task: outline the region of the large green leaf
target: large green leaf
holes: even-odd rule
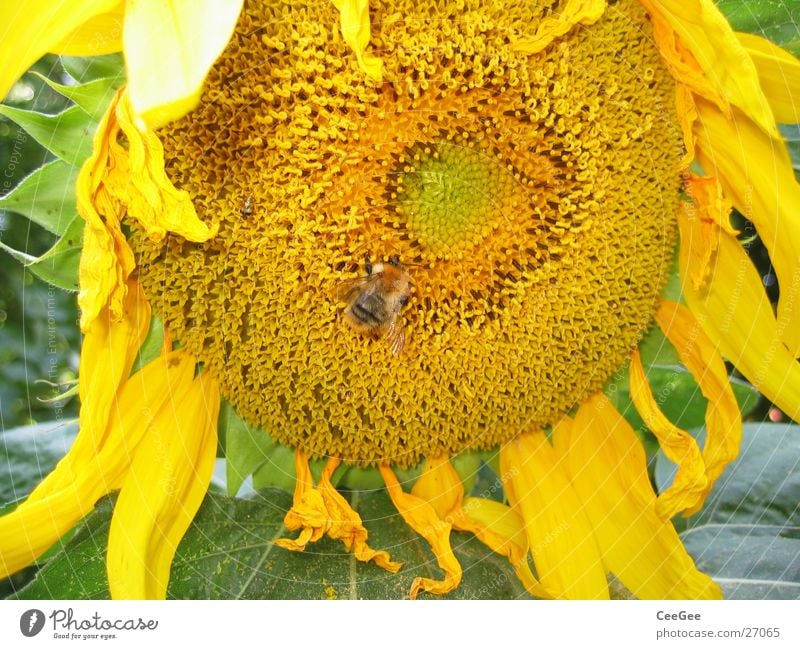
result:
[[[0,209],[5,209],[22,214],[48,231],[61,236],[77,214],[75,184],[78,172],[78,168],[61,160],[55,160],[41,167],[27,177],[5,196],[0,199]]]
[[[61,159],[78,167],[91,154],[93,138],[97,125],[79,106],[73,106],[55,115],[51,115],[0,105],[0,114],[10,119],[23,128],[40,144]]]
[[[800,56],[800,18],[798,18],[798,0],[717,0],[717,4],[735,30],[760,35],[780,45],[796,55]]]
[[[800,598],[800,426],[773,424],[746,424],[739,458],[728,467],[713,489],[703,510],[689,519],[676,519],[676,526],[683,528],[682,537],[687,548],[701,569],[719,581],[728,597],[744,599],[763,598]],[[660,491],[669,485],[674,475],[674,466],[662,455],[658,456],[656,470],[656,479]],[[698,439],[702,444],[702,433],[698,433]]]
[[[77,422],[47,422],[10,429],[0,433],[0,505],[18,501],[25,497],[55,466],[70,447],[77,433]]]
[[[373,548],[389,550],[393,559],[405,562],[400,572],[393,575],[373,565],[356,561],[340,542],[324,539],[301,553],[287,551],[273,544],[274,539],[297,534],[287,532],[281,521],[291,503],[291,494],[278,490],[265,490],[256,499],[244,500],[209,494],[178,549],[173,565],[168,594],[171,598],[188,599],[222,598],[229,599],[398,599],[407,597],[413,579],[418,576],[441,577],[442,573],[426,543],[405,525],[384,492],[349,492],[351,504],[358,510],[370,533],[369,543]],[[99,598],[109,596],[103,559],[111,513],[111,502],[107,498],[85,522],[61,554],[53,558],[17,596],[26,599]],[[453,533],[451,542],[465,572],[462,584],[449,598],[482,599],[519,599],[528,597],[505,559],[490,551],[469,533]]]

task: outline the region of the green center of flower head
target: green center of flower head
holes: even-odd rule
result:
[[[202,218],[219,222],[219,235],[201,246],[174,237],[157,244],[138,231],[131,237],[142,285],[176,339],[204,362],[240,415],[286,445],[360,464],[414,464],[421,458],[495,446],[534,426],[547,426],[599,388],[619,369],[645,332],[673,261],[679,193],[680,129],[674,111],[674,84],[653,41],[650,23],[636,0],[614,2],[596,24],[577,26],[534,56],[517,50],[513,43],[534,33],[540,21],[561,11],[560,2],[504,3],[401,0],[370,3],[371,48],[384,62],[382,82],[367,79],[338,29],[339,14],[328,0],[299,0],[289,3],[248,1],[230,46],[213,70],[198,110],[162,131],[169,174],[176,185],[190,192]],[[369,284],[367,259],[386,268],[392,259],[403,268],[411,284]],[[353,300],[367,287],[405,293],[388,307],[369,295],[354,314]],[[399,330],[405,342],[397,355]]]
[[[407,219],[409,230],[423,246],[444,258],[462,258],[464,251],[478,244],[499,224],[507,210],[516,208],[524,198],[516,180],[495,156],[488,155],[470,142],[457,143],[439,142],[428,145],[418,144],[409,151],[409,155],[401,158],[402,169],[398,171],[390,193],[390,201],[397,213]]]

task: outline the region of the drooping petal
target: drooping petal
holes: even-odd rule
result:
[[[461,581],[462,575],[461,566],[453,553],[450,541],[451,524],[441,519],[432,505],[423,498],[404,492],[392,470],[387,465],[381,465],[379,469],[389,494],[395,506],[405,522],[429,543],[439,565],[445,573],[443,581],[430,578],[417,577],[412,584],[410,595],[411,599],[415,599],[421,591],[437,594],[445,594],[457,588]]]
[[[381,59],[366,53],[370,38],[371,32],[369,13],[369,0],[332,0],[333,5],[340,11],[340,27],[344,40],[353,50],[356,55],[359,66],[368,77],[376,81],[380,82],[382,78],[382,71],[383,63]]]
[[[303,551],[309,542],[316,542],[325,535],[342,541],[347,551],[352,551],[356,559],[366,562],[371,561],[380,567],[390,572],[396,572],[402,567],[401,563],[392,561],[388,552],[375,550],[367,544],[368,533],[359,515],[336,490],[331,481],[332,476],[341,461],[337,458],[329,458],[316,488],[308,465],[309,455],[298,448],[295,452],[296,481],[293,505],[286,515],[283,522],[289,531],[301,530],[297,539],[278,539],[273,543],[285,549],[295,551]]]
[[[556,448],[566,458],[572,485],[583,503],[584,510],[591,521],[602,554],[604,565],[638,597],[644,599],[680,599],[721,598],[721,590],[709,577],[698,571],[682,544],[671,522],[662,518],[656,511],[656,497],[648,479],[645,454],[641,443],[633,430],[605,396],[599,393],[582,404],[573,423],[555,427],[553,435]]]
[[[216,429],[219,404],[219,395],[216,381],[206,375],[194,379],[191,371],[177,375],[173,372],[164,375],[162,381],[146,386],[142,399],[144,405],[162,393],[170,395],[146,424],[146,431],[121,486],[110,525],[107,559],[109,586],[112,597],[118,599],[165,598],[171,562],[177,546],[195,514],[210,482],[216,453]],[[189,354],[177,350],[173,362],[178,363]],[[122,417],[142,417],[134,409]],[[193,370],[194,361],[190,358],[189,367]]]
[[[81,26],[99,15],[113,12],[118,5],[119,0],[97,0],[93,2],[86,2],[82,0],[62,0],[55,4],[46,0],[33,0],[25,3],[3,2],[0,6],[0,26],[1,40],[3,45],[0,49],[0,100],[4,99],[15,82],[45,53],[59,51],[58,47],[71,37]],[[77,37],[70,42],[77,44]],[[104,53],[102,49],[94,53]]]
[[[581,599],[607,599],[609,595],[606,576],[591,526],[584,512],[578,495],[571,487],[565,465],[560,461],[543,432],[534,431],[520,435],[501,449],[500,459],[501,476],[508,501],[522,518],[540,582],[545,589],[560,598]]]
[[[528,562],[529,548],[524,522],[514,509],[497,501],[474,497],[469,497],[464,500],[463,506],[450,514],[447,519],[453,524],[453,529],[471,532],[494,552],[508,558],[522,584],[530,594],[543,599],[554,599],[554,594],[546,590],[533,575]]]
[[[232,36],[242,5],[242,0],[128,0],[125,13],[124,46],[131,103],[136,116],[149,127],[155,129],[181,117],[194,108],[199,101],[204,79]]]
[[[416,496],[428,502],[434,509],[439,517],[443,519],[449,514],[460,506],[464,497],[464,491],[461,479],[450,463],[449,458],[445,456],[426,458],[425,469],[412,488],[411,493]]]
[[[696,506],[706,491],[708,480],[706,476],[706,468],[700,451],[694,438],[686,432],[673,425],[662,412],[651,391],[640,357],[639,350],[634,350],[630,370],[630,392],[631,398],[644,422],[657,438],[664,453],[678,468],[672,485],[659,495],[657,506],[658,513],[666,520],[679,512]]]
[[[168,391],[152,392],[152,386],[164,382],[165,375],[191,377],[194,363],[181,361],[176,364],[174,355],[160,357],[147,365],[122,385],[117,394],[98,447],[91,445],[96,441],[89,431],[81,431],[69,452],[28,498],[13,511],[0,519],[0,561],[9,574],[31,563],[90,512],[99,498],[120,486],[136,453],[153,413],[161,409],[168,396]],[[152,397],[143,403],[142,394]]]
[[[732,118],[728,120],[716,107],[698,98],[697,105],[699,118],[695,125],[697,159],[708,174],[718,178],[725,193],[741,213],[753,222],[770,256],[781,290],[778,305],[778,318],[785,323],[781,332],[782,339],[795,357],[800,356],[800,306],[794,297],[800,288],[800,185],[796,180],[784,140],[767,138],[756,123],[734,107]]]
[[[741,413],[730,383],[723,359],[688,308],[674,302],[662,301],[655,315],[656,322],[675,348],[681,360],[694,377],[708,401],[705,418],[706,426],[706,436],[703,452],[703,457],[708,483],[698,503],[687,510],[687,516],[696,513],[702,507],[715,482],[728,464],[738,456],[742,433],[742,422]]]
[[[639,0],[649,13],[657,30],[672,30],[692,54],[702,72],[702,78],[688,78],[671,66],[679,83],[690,84],[693,92],[711,99],[705,86],[713,91],[714,95],[739,108],[747,115],[768,135],[780,138],[772,112],[761,88],[755,66],[724,16],[711,0]],[[661,49],[669,65],[674,63],[669,51]],[[717,105],[718,110],[727,113],[724,106]]]
[[[753,61],[757,70],[761,86],[772,109],[776,122],[793,124],[800,122],[800,61],[795,57],[769,40],[753,34],[737,33],[737,37]]]
[[[514,43],[514,49],[529,54],[534,54],[540,52],[549,45],[552,41],[568,32],[578,24],[588,25],[597,21],[602,15],[606,7],[606,0],[568,0],[562,11],[557,15],[545,18],[540,22],[535,34],[528,38],[519,40]]]
[[[687,304],[717,349],[761,392],[793,419],[800,421],[800,365],[781,341],[778,327],[786,327],[785,321],[777,323],[759,275],[743,248],[736,239],[722,231],[714,224],[710,224],[713,237],[710,241],[705,232],[706,224],[689,212],[688,203],[678,217],[681,241],[679,260],[683,291]],[[715,252],[715,262],[705,282],[699,287],[690,281],[707,245],[713,245]]]
[[[150,323],[150,306],[137,282],[128,282],[124,305],[123,319],[113,322],[107,308],[92,323],[83,340],[79,371],[80,423],[79,433],[70,450],[57,466],[31,493],[28,500],[33,501],[46,496],[73,483],[81,474],[86,472],[88,464],[95,461],[106,445],[110,430],[109,423],[113,408],[119,408],[120,388],[128,379],[135,358],[146,336]]]
[[[125,89],[121,89],[112,101],[95,134],[93,153],[82,166],[76,186],[78,211],[86,222],[79,272],[80,290],[78,301],[81,308],[81,327],[85,331],[97,314],[108,304],[113,319],[122,318],[122,304],[126,282],[135,266],[133,254],[122,230],[121,219],[125,215],[140,221],[151,238],[157,239],[172,231],[192,241],[204,241],[216,234],[217,225],[208,226],[199,220],[188,193],[175,188],[166,176],[162,144],[153,133],[141,131],[134,126]]]

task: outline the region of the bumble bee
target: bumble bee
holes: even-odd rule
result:
[[[404,346],[405,336],[399,317],[400,311],[409,301],[412,285],[409,277],[397,256],[392,256],[387,263],[372,264],[367,256],[365,263],[366,276],[344,282],[340,292],[340,299],[347,304],[344,313],[345,319],[356,332],[379,338],[386,338],[394,355],[399,356]]]

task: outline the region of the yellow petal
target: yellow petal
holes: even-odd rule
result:
[[[708,91],[704,91],[702,86],[707,85],[715,97],[720,97],[738,107],[769,135],[779,137],[773,114],[761,88],[755,66],[724,16],[711,0],[639,0],[649,13],[654,24],[664,23],[680,38],[683,46],[689,49],[703,73],[706,83],[695,83],[676,73],[677,81],[691,84],[692,90],[710,99]],[[724,110],[722,105],[717,108]]]
[[[681,241],[680,248],[680,270],[686,302],[717,349],[758,389],[794,420],[800,421],[800,365],[780,340],[778,324],[758,273],[738,241],[712,224],[715,234],[713,244],[716,250],[714,267],[706,283],[700,289],[687,279],[695,272],[695,267],[709,241],[701,232],[705,224],[688,212],[691,206],[685,205],[685,211],[678,215]]]
[[[414,600],[422,590],[436,594],[445,594],[457,588],[461,581],[462,575],[461,567],[452,550],[450,543],[451,524],[442,520],[431,505],[426,500],[411,494],[404,492],[392,470],[387,465],[381,465],[379,469],[386,485],[387,490],[395,506],[405,522],[429,543],[439,565],[446,574],[443,580],[417,577],[412,584],[410,596]]]
[[[35,500],[68,486],[86,469],[88,463],[96,461],[97,456],[105,448],[110,431],[110,422],[113,408],[119,408],[120,387],[128,380],[134,360],[146,336],[150,323],[150,307],[138,283],[130,282],[127,286],[122,320],[113,322],[107,308],[92,323],[83,340],[79,367],[80,427],[79,433],[69,452],[60,462],[55,470],[43,480],[31,494],[28,500]]]
[[[691,197],[699,217],[705,220],[712,221],[731,235],[737,235],[740,233],[731,225],[730,216],[732,209],[732,205],[729,199],[724,195],[718,178],[712,177],[701,177],[691,173],[686,176],[685,182],[687,191]]]
[[[79,272],[81,290],[77,299],[81,308],[81,327],[85,331],[100,310],[108,304],[113,318],[120,319],[125,282],[135,267],[133,254],[122,230],[121,217],[126,215],[139,221],[152,239],[161,239],[169,230],[191,241],[204,241],[216,234],[217,226],[209,227],[199,220],[188,193],[175,188],[165,174],[163,148],[157,137],[152,132],[142,132],[135,127],[125,89],[121,89],[112,101],[95,134],[93,153],[82,166],[77,183],[77,204],[79,212],[86,222]]]
[[[656,498],[649,481],[644,450],[634,431],[601,392],[582,404],[573,423],[557,426],[554,430],[555,445],[567,460],[572,485],[583,503],[586,514],[592,522],[606,568],[622,581],[640,599],[680,599],[721,598],[721,590],[709,577],[699,572],[683,546],[671,522],[662,518],[656,511]]]
[[[122,38],[125,8],[125,2],[120,0],[111,11],[94,16],[71,32],[65,38],[52,48],[53,52],[63,55],[76,56],[95,56],[117,52],[120,52],[123,48]]]
[[[124,47],[131,101],[135,113],[149,128],[157,128],[181,117],[193,109],[199,101],[204,79],[232,36],[242,5],[242,0],[127,0],[124,30]]]
[[[200,505],[211,479],[217,446],[216,428],[219,406],[219,394],[216,381],[205,374],[193,380],[191,373],[184,373],[178,382],[148,385],[142,400],[147,404],[147,393],[165,392],[171,395],[148,423],[144,438],[136,450],[132,464],[122,484],[110,525],[107,559],[109,586],[112,597],[119,599],[165,598],[172,559],[182,537]],[[139,413],[133,411],[127,416],[138,417]]]
[[[99,441],[89,432],[82,429],[69,452],[28,498],[13,511],[0,519],[0,558],[6,571],[10,574],[32,562],[91,511],[98,499],[120,485],[144,435],[153,412],[160,410],[169,395],[167,389],[155,393],[152,388],[168,375],[174,380],[192,376],[194,363],[187,363],[171,354],[167,357],[160,357],[146,366],[119,389],[114,405]],[[143,395],[149,396],[143,403]]]
[[[630,370],[630,392],[631,398],[643,420],[656,437],[664,454],[679,467],[672,485],[658,497],[657,512],[666,520],[679,512],[696,506],[705,492],[708,482],[705,465],[696,442],[689,434],[673,425],[663,414],[653,396],[641,362],[639,351],[634,350]]]
[[[331,477],[340,463],[339,459],[331,458],[323,470],[318,487],[326,506],[331,522],[328,534],[331,538],[341,540],[348,551],[352,551],[357,560],[367,562],[371,561],[380,567],[394,573],[402,567],[401,563],[391,561],[389,552],[373,550],[367,543],[368,534],[359,515],[352,508],[342,495],[337,492],[331,481]]]
[[[352,551],[356,559],[366,562],[372,561],[378,566],[391,572],[396,572],[402,567],[401,563],[391,561],[389,553],[372,549],[367,543],[368,533],[359,515],[336,490],[331,481],[332,476],[341,461],[337,458],[329,458],[324,469],[318,486],[314,489],[313,480],[308,463],[309,455],[298,448],[295,453],[295,465],[297,477],[292,508],[286,514],[284,523],[289,531],[301,530],[297,539],[278,539],[273,543],[285,549],[295,551],[304,551],[308,542],[316,542],[326,534],[331,538],[341,540],[348,551]]]
[[[533,575],[528,562],[529,550],[528,541],[523,520],[512,508],[496,501],[482,498],[469,497],[464,500],[463,506],[450,514],[447,520],[453,524],[453,529],[471,532],[494,552],[508,558],[522,584],[530,594],[543,599],[551,599],[555,596],[545,589]]]
[[[795,179],[791,162],[783,140],[766,138],[756,123],[734,108],[732,118],[728,119],[712,105],[700,99],[697,103],[699,118],[695,126],[697,142],[697,158],[707,173],[718,178],[726,195],[731,199],[738,210],[753,222],[770,256],[781,290],[778,306],[778,317],[782,324],[781,336],[795,357],[800,356],[800,306],[796,297],[800,284],[800,186]]]
[[[32,0],[27,2],[0,2],[0,24],[3,30],[2,47],[0,51],[0,99],[4,99],[15,82],[42,56],[48,52],[57,51],[58,46],[83,25],[95,17],[113,11],[120,0],[96,0],[90,3],[83,0],[60,0],[57,4],[44,0]]]
[[[757,69],[761,86],[772,109],[776,121],[780,123],[800,124],[800,60],[767,39],[752,34],[736,33],[737,37],[752,59]]]
[[[588,25],[597,21],[602,15],[606,7],[606,0],[568,0],[562,11],[556,16],[544,18],[538,26],[535,34],[529,38],[517,40],[513,45],[514,50],[530,54],[534,54],[543,50],[554,40],[570,31],[577,24]]]
[[[696,513],[702,507],[715,482],[728,464],[738,456],[742,433],[742,420],[737,401],[731,387],[724,361],[688,308],[674,302],[662,301],[655,315],[656,322],[675,348],[681,360],[694,377],[708,401],[705,417],[706,433],[703,456],[708,483],[698,503],[687,510],[687,516]]]
[[[540,582],[545,589],[560,598],[583,599],[607,599],[609,595],[606,576],[591,526],[583,511],[580,499],[570,485],[566,470],[543,433],[535,431],[520,435],[501,449],[500,459],[501,477],[509,503],[522,518]]]
[[[353,50],[356,55],[359,66],[368,77],[379,83],[382,79],[382,71],[383,63],[381,59],[366,53],[366,49],[369,43],[371,30],[370,25],[368,0],[332,0],[333,5],[340,11],[340,27],[344,40]]]
[[[464,490],[460,478],[450,463],[449,459],[445,456],[434,458],[427,458],[423,472],[412,488],[411,493],[416,496],[428,502],[434,509],[439,517],[443,519],[451,512],[460,507],[464,496]]]

